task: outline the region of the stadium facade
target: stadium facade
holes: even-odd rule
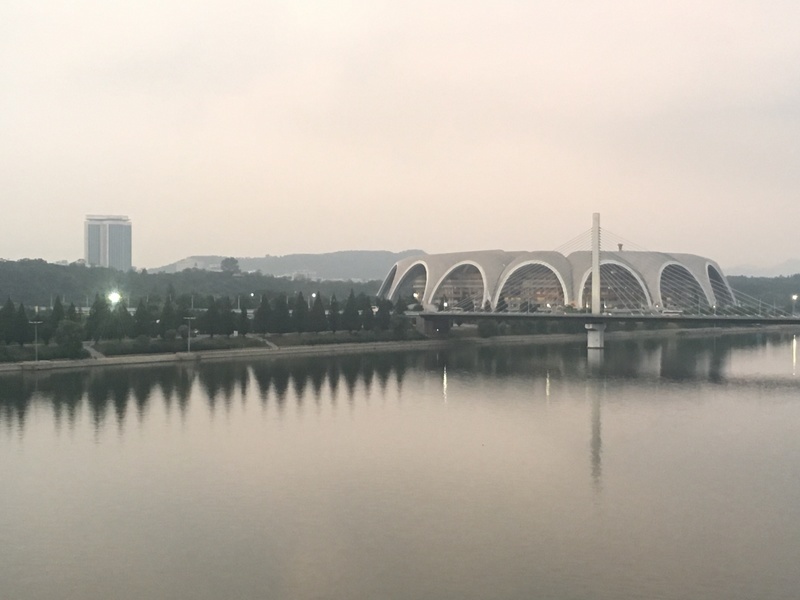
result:
[[[591,251],[580,251],[565,255],[553,251],[513,252],[490,250],[482,251],[413,256],[396,262],[380,287],[379,296],[395,301],[399,298],[418,301],[426,310],[444,306],[458,310],[494,310],[523,311],[562,307],[587,308],[591,304],[592,255]],[[600,252],[600,278],[603,309],[607,311],[670,311],[701,312],[735,304],[734,293],[718,264],[710,259],[695,255],[620,250]]]

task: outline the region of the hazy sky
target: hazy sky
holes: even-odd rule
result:
[[[138,0],[134,2],[7,0],[0,1],[0,196],[3,210],[0,258],[77,259],[83,254],[83,219],[87,213],[129,215],[133,222],[134,264],[151,268],[195,253],[250,256],[349,249],[424,249],[430,252],[482,249],[553,249],[591,227],[591,212],[600,211],[605,227],[647,249],[705,254],[725,265],[776,263],[800,255],[800,7],[799,1],[717,1],[390,1]]]

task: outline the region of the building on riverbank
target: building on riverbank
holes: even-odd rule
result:
[[[402,259],[393,266],[380,288],[379,295],[392,300],[413,298],[427,310],[437,306],[464,311],[486,309],[515,312],[568,306],[579,310],[589,306],[591,297],[591,251],[578,251],[565,255],[554,251],[512,252],[490,250],[482,251],[414,256]],[[734,293],[718,264],[709,258],[691,254],[636,251],[624,251],[600,251],[600,277],[603,308],[609,311],[675,311],[697,313],[735,305]]]
[[[127,271],[132,268],[132,229],[130,219],[126,216],[100,215],[87,215],[84,225],[84,257],[87,265],[107,267]]]

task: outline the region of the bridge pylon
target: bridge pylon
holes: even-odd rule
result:
[[[591,290],[592,298],[591,308],[592,314],[598,315],[602,313],[601,300],[600,263],[600,248],[601,244],[600,235],[600,213],[593,213],[592,242],[592,286]]]
[[[595,315],[600,315],[602,311],[601,300],[600,261],[600,248],[601,244],[600,217],[600,213],[593,213],[592,242],[592,286],[591,291],[592,297],[591,312]],[[606,328],[606,323],[587,323],[585,327],[587,331],[587,348],[590,350],[600,350],[604,349],[604,332]]]

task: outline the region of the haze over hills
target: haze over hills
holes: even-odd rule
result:
[[[771,277],[790,276],[800,273],[800,259],[789,259],[776,265],[765,267],[750,265],[740,265],[724,269],[727,276],[732,276]]]
[[[291,254],[280,256],[266,255],[262,257],[236,257],[243,272],[259,272],[277,276],[303,276],[313,279],[346,280],[370,280],[383,279],[396,261],[412,255],[425,254],[424,250],[410,249],[401,252],[379,251],[361,251],[357,250],[315,254]],[[789,259],[779,264],[770,266],[741,265],[723,268],[727,276],[771,277],[788,276],[800,273],[800,259]],[[193,268],[215,271],[220,270],[220,262],[227,257],[219,255],[199,255],[188,257],[170,264],[149,270],[154,273],[161,272],[171,273]]]
[[[302,276],[312,279],[339,280],[382,280],[396,261],[409,256],[425,254],[423,250],[411,249],[399,252],[381,251],[345,251],[317,254],[291,254],[282,256],[246,257],[237,257],[240,269],[244,272],[260,271],[264,274],[279,276]],[[216,271],[220,269],[220,265],[225,256],[191,256],[171,264],[151,270],[149,272],[164,272],[171,273],[193,268]]]

